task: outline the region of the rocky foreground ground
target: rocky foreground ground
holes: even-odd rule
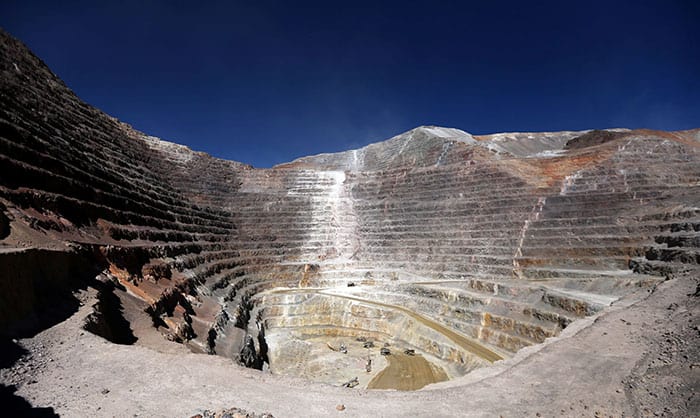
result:
[[[82,325],[95,295],[89,290],[82,293],[83,307],[71,318],[35,336],[12,343],[17,355],[15,361],[3,365],[0,380],[4,386],[3,409],[19,415],[60,416],[203,416],[235,407],[262,416],[288,417],[317,416],[396,416],[505,416],[602,416],[606,417],[661,416],[688,417],[700,410],[700,296],[698,277],[679,277],[661,283],[642,300],[627,307],[624,299],[607,311],[575,323],[560,336],[522,351],[514,358],[477,371],[462,378],[410,393],[345,389],[289,378],[281,378],[235,365],[229,360],[217,356],[163,353],[145,347],[116,345],[83,330]]]

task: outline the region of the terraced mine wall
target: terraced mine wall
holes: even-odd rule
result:
[[[267,170],[222,160],[140,133],[79,100],[43,63],[16,40],[3,32],[0,40],[0,329],[7,335],[30,332],[64,318],[74,306],[70,291],[86,286],[99,286],[104,297],[85,327],[118,343],[140,343],[129,331],[127,298],[135,298],[164,338],[185,344],[193,351],[227,356],[248,366],[339,384],[368,367],[360,384],[381,388],[379,372],[415,358],[425,359],[435,379],[451,378],[510,356],[522,348],[555,336],[573,321],[604,309],[617,299],[699,265],[700,168],[698,131],[672,132],[621,130],[473,136],[461,130],[424,126],[359,150],[307,157]],[[379,348],[399,354],[387,362]]]

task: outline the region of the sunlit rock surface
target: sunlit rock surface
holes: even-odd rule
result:
[[[66,318],[78,309],[71,292],[89,285],[99,289],[100,301],[86,328],[114,342],[163,348],[154,335],[183,344],[194,352],[220,355],[251,367],[338,385],[360,375],[359,386],[416,390],[426,384],[464,375],[559,334],[572,322],[605,309],[620,298],[682,272],[695,269],[700,261],[700,131],[623,130],[472,135],[459,129],[423,126],[361,149],[306,157],[267,170],[222,160],[141,133],[80,101],[44,64],[16,40],[4,33],[0,34],[0,232],[0,330],[7,335],[30,335]],[[411,386],[390,378],[394,366],[413,370]],[[393,353],[383,357],[379,349],[386,348]]]

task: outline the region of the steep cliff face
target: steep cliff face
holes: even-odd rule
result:
[[[143,302],[156,328],[170,339],[185,343],[194,351],[221,354],[254,365],[282,371],[301,358],[311,362],[316,351],[307,340],[317,337],[374,338],[417,351],[454,377],[554,336],[576,319],[598,312],[619,298],[680,271],[695,269],[700,260],[697,236],[700,223],[700,131],[670,132],[635,130],[499,134],[476,137],[458,129],[424,126],[358,150],[307,157],[266,170],[219,159],[143,134],[80,101],[48,68],[19,42],[2,31],[0,41],[0,263],[4,271],[0,283],[0,328],[7,333],[49,301],[53,287],[70,296],[70,291],[89,284],[99,271],[116,289]]]

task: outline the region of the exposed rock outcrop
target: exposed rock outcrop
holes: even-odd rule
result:
[[[0,31],[0,300],[0,332],[15,335],[41,329],[68,317],[79,305],[70,292],[90,285],[103,291],[85,328],[114,342],[132,343],[114,288],[143,302],[156,330],[196,352],[213,353],[238,360],[247,367],[291,370],[290,363],[314,360],[313,338],[370,338],[399,346],[398,352],[410,352],[452,378],[512,356],[520,350],[556,336],[574,321],[600,312],[619,300],[680,273],[696,272],[700,263],[700,131],[613,130],[548,133],[512,133],[476,136],[457,129],[423,126],[358,150],[306,157],[267,170],[222,160],[141,133],[79,100],[49,69],[17,40]],[[110,276],[109,285],[94,282],[99,273]],[[329,384],[344,381],[333,375]]]
[[[594,130],[585,133],[582,135],[572,139],[567,142],[564,148],[568,150],[579,149],[599,145],[618,139],[623,138],[630,132],[626,130],[617,131],[607,130]]]

